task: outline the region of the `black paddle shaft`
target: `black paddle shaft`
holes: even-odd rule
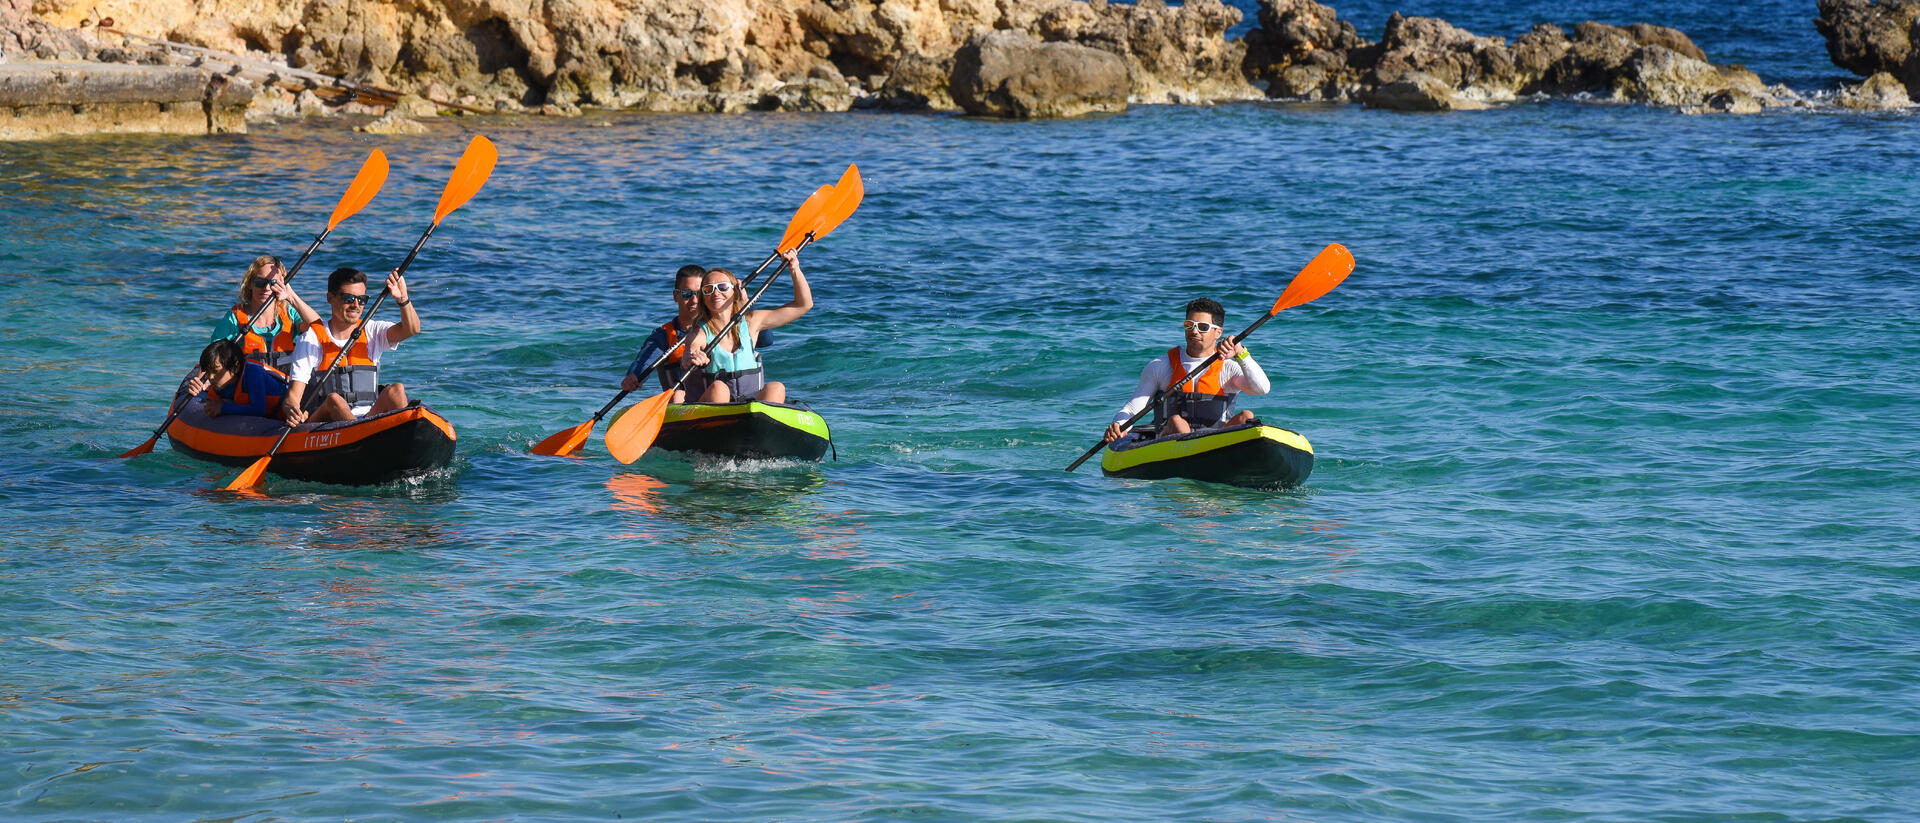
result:
[[[1146,407],[1121,424],[1123,429],[1131,426],[1155,408],[1160,398],[1166,393],[1177,391],[1189,381],[1194,380],[1220,357],[1217,349],[1184,377],[1160,392],[1156,392]],[[1071,473],[1108,444],[1103,439],[1083,454],[1064,470]],[[1245,330],[1231,339],[1238,344],[1273,317],[1275,313],[1271,312],[1264,315]]]
[[[636,379],[642,382],[686,343],[691,337],[685,337],[670,347],[640,373]],[[633,391],[624,389],[592,416],[592,422],[597,422]],[[741,287],[744,288],[751,283],[770,265],[779,257],[779,251],[771,255],[742,281]]]

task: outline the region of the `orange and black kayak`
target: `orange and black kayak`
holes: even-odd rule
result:
[[[410,407],[354,420],[297,426],[268,466],[272,473],[289,479],[347,485],[372,485],[443,468],[452,460],[456,431],[447,420],[415,400]],[[166,430],[174,449],[199,459],[234,466],[247,466],[266,455],[287,427],[277,418],[237,415],[207,416],[199,398],[191,398]]]

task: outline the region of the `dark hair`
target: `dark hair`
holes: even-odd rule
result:
[[[1226,318],[1224,308],[1215,300],[1208,298],[1199,298],[1188,303],[1185,310],[1187,314],[1198,312],[1208,312],[1213,318],[1213,324],[1223,324]]]
[[[203,350],[200,356],[200,367],[203,372],[212,372],[215,365],[219,365],[222,371],[238,374],[242,368],[243,354],[239,345],[228,339],[220,339],[209,343]]]
[[[707,269],[701,266],[693,264],[688,264],[679,268],[674,278],[676,283],[681,279],[690,278],[702,278],[707,273]]]
[[[363,284],[367,282],[367,277],[364,272],[353,268],[339,268],[328,277],[328,293],[339,293],[343,285],[358,283]]]

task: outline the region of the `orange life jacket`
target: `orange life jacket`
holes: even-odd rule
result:
[[[685,351],[684,347],[677,349],[673,348],[679,341],[680,336],[677,324],[677,319],[667,321],[661,325],[660,330],[665,334],[667,349],[670,353],[661,366],[678,368],[681,364]]]
[[[1214,426],[1227,419],[1236,398],[1235,394],[1225,392],[1222,379],[1225,365],[1224,359],[1217,359],[1180,391],[1167,391],[1156,408],[1155,424],[1175,415],[1180,415],[1196,428]],[[1167,354],[1171,376],[1169,388],[1176,385],[1189,374],[1181,362],[1181,347],[1170,348]]]
[[[284,370],[290,365],[295,344],[293,334],[294,322],[285,303],[281,302],[277,307],[279,330],[270,341],[264,338],[251,327],[252,318],[242,305],[236,304],[232,309],[241,333],[240,343],[244,357]]]
[[[329,376],[321,391],[341,394],[350,407],[369,406],[377,399],[379,365],[370,356],[368,333],[364,330]],[[342,350],[334,341],[329,327],[324,322],[313,326],[321,348],[321,358],[316,368],[323,371]]]

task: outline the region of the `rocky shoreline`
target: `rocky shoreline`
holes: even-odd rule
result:
[[[899,110],[955,110],[992,117],[1065,117],[1122,110],[1129,104],[1199,104],[1258,99],[1348,103],[1414,112],[1475,109],[1523,99],[1572,97],[1673,107],[1683,111],[1745,113],[1811,103],[1783,85],[1769,85],[1744,67],[1714,64],[1683,32],[1651,23],[1540,25],[1512,40],[1473,34],[1438,18],[1390,16],[1379,41],[1367,41],[1331,7],[1311,0],[1260,0],[1255,27],[1239,40],[1225,36],[1243,14],[1219,1],[1110,3],[1105,0],[512,0],[150,0],[129,4],[76,0],[0,0],[0,67],[1,122],[11,113],[15,134],[74,127],[90,105],[120,104],[123,123],[140,120],[125,97],[142,82],[168,89],[150,104],[169,130],[189,128],[183,70],[196,70],[205,132],[244,129],[244,120],[334,113],[388,113],[384,128],[408,129],[407,119],[453,110],[577,114],[583,107],[680,112]],[[1837,96],[1838,106],[1901,109],[1920,94],[1920,0],[1820,0],[1818,27],[1836,64],[1869,79]],[[94,87],[119,89],[113,99],[84,99]],[[100,81],[87,80],[83,63],[99,66]],[[57,106],[77,109],[62,121]]]

